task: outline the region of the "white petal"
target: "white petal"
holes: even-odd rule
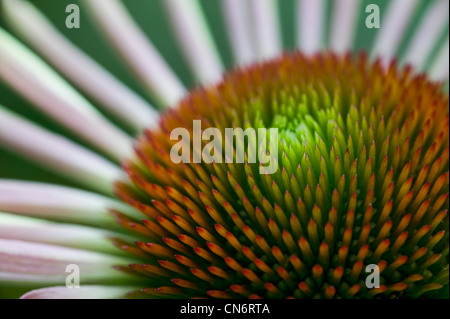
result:
[[[127,265],[130,260],[114,256],[72,248],[45,244],[3,239],[0,239],[0,282],[22,284],[65,284],[67,276],[71,272],[66,272],[67,266],[72,265],[78,265],[80,272],[80,284],[95,283],[118,283],[130,278],[128,275],[113,268],[116,265]]]
[[[437,56],[431,66],[430,71],[430,77],[436,80],[440,81],[449,79],[449,39],[447,38],[446,42],[440,50]]]
[[[54,64],[63,74],[116,115],[125,121],[132,127],[138,130],[155,123],[158,118],[158,113],[144,100],[119,81],[99,64],[66,39],[57,29],[53,27],[46,17],[37,10],[31,3],[20,0],[7,0],[3,2],[4,15],[12,28],[17,32],[41,54]]]
[[[127,238],[118,233],[91,227],[69,224],[51,222],[39,219],[21,216],[12,214],[0,213],[0,238],[57,245],[101,252],[109,254],[117,254],[122,255],[123,251],[116,247],[112,242],[110,238],[119,238],[126,240]]]
[[[298,13],[297,17],[298,31],[298,43],[301,50],[307,54],[312,54],[322,49],[323,45],[324,24],[325,4],[323,0],[298,0]]]
[[[118,286],[82,286],[79,288],[74,288],[70,289],[64,286],[59,286],[55,287],[51,287],[33,290],[22,296],[21,299],[121,299],[126,298],[127,293],[140,289],[136,287]]]
[[[84,0],[83,2],[87,8],[106,35],[111,42],[139,78],[143,85],[159,99],[162,104],[166,105],[173,106],[185,95],[186,91],[176,76],[148,39],[135,23],[121,2],[114,0],[98,0],[94,1]]]
[[[202,84],[213,84],[219,81],[222,77],[223,66],[208,26],[198,0],[167,0],[163,2],[170,16],[170,21],[175,31],[177,38],[193,72]]]
[[[120,160],[132,154],[132,144],[131,139],[105,119],[94,107],[49,66],[31,51],[15,39],[8,33],[0,28],[0,76],[12,87],[35,105],[52,117],[82,137],[87,141],[104,151],[116,159]]]
[[[114,181],[120,178],[123,174],[120,168],[95,153],[80,146],[63,137],[45,130],[12,113],[0,106],[0,141],[2,145],[21,155],[23,155],[34,162],[39,164],[79,182],[93,189],[107,193],[111,193],[112,185]]]
[[[23,215],[60,221],[77,223],[96,226],[104,228],[113,227],[118,227],[112,216],[108,213],[108,209],[114,209],[133,217],[139,218],[140,216],[138,212],[126,205],[116,200],[93,193],[62,186],[40,183],[9,180],[0,180],[0,211],[9,212]]]
[[[278,56],[282,50],[280,35],[278,13],[278,8],[275,0],[250,0],[253,16],[256,41],[260,59],[269,59]]]
[[[356,26],[360,1],[361,0],[337,0],[333,2],[333,12],[330,33],[330,48],[338,53],[343,53],[352,49],[354,37],[356,30]]]
[[[388,8],[376,37],[374,46],[372,52],[372,57],[380,56],[383,60],[384,65],[388,65],[395,56],[404,34],[419,1],[417,0],[397,0],[392,2],[391,0]]]
[[[406,55],[404,61],[413,65],[418,71],[422,71],[429,56],[435,45],[438,38],[449,20],[449,4],[448,0],[438,0],[428,10],[422,18],[417,30],[406,51]]]
[[[252,27],[249,22],[251,17],[248,6],[248,1],[236,0],[222,0],[222,4],[226,22],[227,32],[234,52],[236,63],[239,65],[244,65],[252,63],[257,60],[257,56],[255,48],[254,37]]]

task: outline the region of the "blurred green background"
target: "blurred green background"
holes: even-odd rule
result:
[[[32,2],[49,18],[59,31],[127,85],[132,88],[142,96],[148,99],[138,84],[96,28],[80,2],[76,0],[33,0]],[[196,85],[195,81],[186,64],[175,39],[165,11],[163,7],[163,0],[124,0],[125,4],[138,24],[187,87],[192,87]],[[9,178],[41,181],[73,186],[83,187],[54,174],[45,168],[37,166],[31,161],[16,155],[4,149],[0,146],[0,178]],[[64,135],[81,144],[87,146],[73,134],[44,115],[0,81],[0,104],[52,131]],[[225,66],[229,70],[233,65],[233,57],[221,10],[220,0],[199,0],[203,9]],[[378,4],[381,11],[381,27],[383,23],[383,14],[390,0],[361,0],[359,12],[358,25],[354,43],[354,51],[365,50],[370,51],[377,30],[366,28],[364,22],[367,15],[364,8],[369,4]],[[282,37],[285,50],[292,50],[296,48],[296,11],[297,0],[277,0],[281,25]],[[422,0],[410,25],[407,33],[400,47],[399,58],[404,51],[408,42],[415,30],[422,14],[428,6],[432,5],[434,0]],[[66,29],[65,20],[67,16],[65,9],[68,4],[79,4],[81,11],[81,29]],[[13,291],[6,287],[0,287],[0,297],[7,290],[12,297],[21,293],[24,289]],[[333,0],[327,0],[326,21],[329,21],[333,7]],[[0,22],[0,26],[11,31],[7,26],[0,13]],[[118,125],[122,126],[120,120],[104,114]],[[448,38],[448,29],[442,33],[442,39]],[[434,54],[441,48],[436,46]],[[325,40],[329,34],[325,34]],[[149,102],[154,103],[150,98]]]

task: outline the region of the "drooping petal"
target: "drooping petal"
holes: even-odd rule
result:
[[[23,295],[20,299],[122,299],[127,297],[127,294],[138,289],[137,287],[123,286],[96,286],[89,285],[85,286],[82,286],[78,288],[74,288],[70,289],[64,286],[60,286],[44,288],[33,290]]]
[[[108,231],[92,227],[51,222],[40,219],[21,216],[12,214],[0,213],[0,239],[6,239],[17,240],[56,245],[71,247],[88,250],[101,252],[111,254],[123,254],[123,251],[118,249],[113,243],[111,238],[118,238],[125,239],[127,237],[112,231]]]
[[[413,65],[418,71],[422,71],[440,35],[444,30],[444,27],[448,24],[449,18],[449,2],[446,0],[438,0],[427,11],[422,18],[417,30],[406,51],[407,53],[404,59],[405,62]]]
[[[21,155],[26,156],[35,162],[52,170],[79,182],[95,190],[110,194],[112,191],[112,182],[122,175],[119,167],[98,155],[59,135],[50,132],[37,126],[5,109],[0,104],[0,140],[3,146]]]
[[[298,3],[297,26],[298,42],[300,49],[307,54],[312,54],[322,49],[323,45],[324,20],[325,10],[325,4],[323,0],[299,0]]]
[[[386,67],[393,57],[394,58],[409,23],[419,1],[417,0],[398,0],[390,2],[387,11],[384,15],[383,23],[383,27],[379,29],[376,37],[374,46],[372,50],[372,57],[380,56]]]
[[[247,1],[235,0],[223,0],[221,1],[226,22],[228,36],[232,46],[235,58],[236,64],[241,65],[245,65],[254,62],[257,58],[255,47],[253,32],[249,23],[250,14]]]
[[[5,31],[0,28],[0,76],[11,86],[41,110],[92,144],[119,161],[132,153],[132,139],[108,121],[82,96],[40,58]]]
[[[213,84],[219,81],[222,76],[223,67],[219,55],[208,26],[200,6],[199,0],[168,0],[163,2],[170,16],[170,21],[173,26],[179,43],[189,63],[189,65],[196,77],[202,84]]]
[[[281,44],[280,31],[277,4],[275,0],[250,0],[250,4],[253,18],[257,46],[260,59],[267,59],[274,58],[282,52]]]
[[[333,14],[330,26],[330,38],[329,47],[334,51],[338,53],[343,53],[352,49],[356,26],[360,1],[358,0],[337,0],[333,2]]]
[[[115,48],[121,55],[139,78],[143,86],[155,95],[164,106],[173,106],[185,95],[185,89],[181,83],[150,41],[139,28],[133,20],[122,3],[116,0],[99,0],[95,1],[82,1]]]
[[[139,217],[139,213],[135,212],[132,208],[113,199],[93,193],[66,187],[40,183],[9,180],[0,180],[0,211],[9,212],[23,215],[60,221],[91,225],[105,228],[118,227],[108,210],[110,209],[123,210],[130,216],[135,217]]]
[[[68,275],[73,272],[68,266],[75,268],[74,264],[79,268],[80,284],[84,284],[93,283],[98,284],[107,283],[109,284],[120,283],[126,280],[130,280],[130,275],[115,269],[112,265],[124,265],[129,264],[130,260],[115,256],[77,249],[53,245],[12,240],[4,239],[0,239],[0,282],[20,284],[36,284],[41,286],[51,284],[65,284]]]
[[[148,103],[118,80],[99,64],[70,42],[49,22],[47,18],[34,7],[31,3],[20,0],[8,0],[3,2],[4,15],[10,26],[40,53],[53,63],[67,77],[110,111],[121,118],[137,131],[156,123],[158,118],[158,113]]]

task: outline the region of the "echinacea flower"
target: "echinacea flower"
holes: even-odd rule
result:
[[[144,100],[67,39],[31,3],[21,0],[2,0],[1,12],[7,26],[31,48],[0,27],[0,77],[11,89],[65,128],[59,135],[16,114],[16,106],[0,107],[0,145],[71,180],[72,186],[8,179],[0,179],[0,283],[7,289],[32,289],[23,298],[111,298],[134,297],[169,298],[328,298],[419,297],[448,291],[448,225],[449,97],[445,88],[448,72],[448,1],[391,1],[383,12],[382,28],[375,30],[371,53],[363,53],[355,38],[359,17],[365,16],[364,2],[355,0],[322,1],[298,0],[298,51],[284,53],[277,10],[282,5],[272,0],[223,0],[215,3],[222,11],[237,67],[225,74],[221,56],[199,1],[167,0],[162,1],[182,53],[199,85],[188,91],[132,18],[125,5],[116,0],[85,0],[82,7],[91,17],[155,106],[172,106],[159,114]],[[189,154],[186,162],[176,163],[169,157],[175,141],[169,138],[173,129],[184,128],[193,136],[193,120],[201,120],[203,132],[212,127],[223,133],[226,128],[277,128],[276,152],[278,169],[272,174],[261,173],[263,152],[256,154],[259,161],[250,162],[250,145],[262,142],[246,138],[240,146],[245,151],[243,161],[238,161],[238,147],[233,148],[232,159],[214,151],[214,162],[189,162],[208,142],[188,143]],[[366,286],[366,265],[379,268],[380,286]],[[69,289],[65,284],[72,265],[79,269],[81,287]]]

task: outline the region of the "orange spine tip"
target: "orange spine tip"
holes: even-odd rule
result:
[[[205,229],[201,227],[196,227],[196,232],[197,230],[198,235],[206,241],[208,242],[212,242],[217,243],[217,239],[209,232]]]
[[[352,238],[353,233],[352,228],[347,228],[344,232],[343,237],[343,241],[342,241],[344,246],[350,247],[350,245]]]
[[[265,283],[264,286],[265,289],[270,292],[275,294],[279,294],[280,292],[276,286],[274,284],[270,283]]]
[[[239,294],[246,296],[250,295],[249,294],[249,292],[244,286],[240,285],[234,284],[230,286],[230,290],[231,290],[236,293]]]
[[[355,284],[349,288],[346,294],[349,298],[351,298],[357,294],[361,289],[361,288],[360,284]]]
[[[178,227],[190,234],[196,236],[196,232],[193,226],[183,218],[177,215],[172,215],[172,219]]]
[[[410,249],[414,248],[414,247],[429,231],[431,227],[430,225],[424,225],[418,230],[416,232],[411,239],[408,244],[408,248]]]
[[[343,267],[338,267],[334,269],[332,273],[332,281],[334,284],[334,285],[338,286],[340,282],[343,275],[344,271]]]
[[[185,269],[182,267],[172,262],[165,260],[158,260],[158,262],[162,267],[171,271],[182,275],[186,275],[187,274]]]
[[[170,249],[160,245],[153,243],[149,243],[137,242],[135,243],[139,246],[138,247],[151,254],[158,257],[166,257],[171,258],[174,256],[174,252]]]
[[[338,253],[338,264],[343,267],[345,264],[348,253],[348,248],[347,246],[343,246],[339,248]]]
[[[182,232],[180,228],[170,221],[164,217],[158,216],[157,218],[157,222],[165,229],[171,233],[176,236]]]
[[[320,283],[321,282],[323,278],[322,279],[323,273],[323,267],[320,265],[317,264],[312,267],[312,272],[313,276],[316,281],[316,282]]]
[[[256,294],[252,294],[247,298],[252,299],[264,299],[262,297]]]
[[[283,210],[280,206],[275,203],[274,206],[274,210],[276,218],[278,222],[281,226],[282,227],[286,229],[289,228],[289,224],[286,213]],[[282,202],[283,202],[283,200],[279,201]]]
[[[161,213],[165,216],[169,218],[172,214],[172,213],[167,207],[165,204],[157,200],[152,200],[152,203],[155,208]]]
[[[242,230],[247,237],[252,243],[256,243],[256,235],[250,227],[246,225],[244,225],[242,229]]]
[[[165,201],[168,208],[176,215],[183,217],[184,219],[188,219],[189,217],[189,215],[181,206],[170,200],[167,200]]]
[[[329,263],[329,249],[328,245],[324,242],[319,246],[319,258],[320,262],[323,267],[327,268]]]
[[[216,258],[210,253],[208,252],[204,249],[200,247],[196,247],[193,249],[196,254],[206,260],[212,263],[213,265],[216,261]]]
[[[268,223],[267,224],[270,231],[270,232],[277,243],[277,244],[281,246],[281,243],[282,241],[280,229],[279,229],[277,224],[276,223],[273,219],[269,219]]]
[[[329,299],[331,299],[335,296],[336,292],[336,288],[332,286],[327,286],[325,289],[325,297]]]
[[[275,246],[273,246],[271,251],[273,256],[280,264],[284,264],[285,260],[284,254],[283,253],[279,247]]]
[[[206,209],[208,213],[215,222],[220,224],[225,225],[226,223],[220,214],[214,208],[209,206],[205,206]]]
[[[242,249],[243,254],[251,261],[253,261],[258,258],[256,256],[253,252],[249,247],[245,246],[243,246]]]
[[[303,236],[303,232],[299,219],[293,214],[291,214],[290,221],[290,226],[292,230],[293,234],[296,238]]]
[[[210,273],[219,277],[223,278],[227,280],[231,280],[231,277],[227,272],[220,268],[216,266],[211,266],[207,268]]]
[[[238,272],[242,272],[242,267],[237,261],[230,257],[228,257],[224,259],[225,263],[232,269]],[[255,257],[256,259],[256,256]]]
[[[246,268],[242,270],[242,274],[249,280],[256,283],[260,283],[261,281],[261,279],[251,270]]]
[[[411,214],[408,214],[404,215],[398,224],[396,228],[391,237],[395,238],[407,228],[410,222],[411,218]]]
[[[291,276],[285,268],[280,266],[276,270],[279,276],[289,285],[291,284],[292,280]]]
[[[207,242],[207,245],[210,250],[217,255],[223,258],[229,257],[228,256],[227,252],[225,252],[222,248],[215,244],[211,242]]]
[[[319,236],[317,226],[313,219],[310,219],[307,226],[308,237],[310,244],[315,251],[318,248],[319,244]]]
[[[375,243],[378,244],[387,237],[392,227],[392,220],[389,220],[383,225],[379,231],[377,236],[375,240]]]
[[[362,269],[364,265],[365,264],[361,261],[356,261],[353,266],[351,272],[350,276],[352,281],[355,282],[357,281],[361,273]]]
[[[308,295],[312,293],[311,289],[310,288],[306,282],[300,282],[298,285],[298,287],[304,294]]]
[[[171,295],[181,296],[185,294],[183,292],[180,288],[172,287],[159,287],[154,289],[157,292],[162,294]],[[147,293],[148,289],[147,289],[142,290]],[[151,289],[150,287],[149,289]]]
[[[191,289],[196,290],[200,289],[199,288],[199,286],[195,283],[192,282],[188,280],[177,278],[175,278],[171,280],[174,284],[183,288]]]
[[[190,259],[182,255],[177,255],[179,254],[175,255],[176,260],[181,264],[185,266],[190,268],[194,268],[199,267],[197,263],[196,263]]]
[[[255,238],[256,243],[263,252],[267,255],[271,255],[271,250],[269,246],[264,238],[258,235],[256,235]]]
[[[184,234],[179,234],[181,235],[178,235],[179,240],[183,243],[193,248],[195,247],[202,246],[196,240],[189,236]]]
[[[164,243],[171,248],[185,254],[190,254],[190,249],[181,243],[173,239],[169,238],[165,237],[167,238],[163,238]]]
[[[200,279],[210,283],[214,283],[214,281],[215,281],[213,277],[202,270],[198,268],[191,268],[190,271],[195,277],[200,278]]]
[[[373,296],[380,294],[381,294],[387,291],[388,288],[386,286],[382,285],[378,288],[374,288],[369,290],[369,294]]]
[[[299,247],[302,253],[304,259],[310,263],[312,263],[314,259],[312,251],[310,246],[307,240],[303,237],[301,237],[298,242]]]
[[[260,259],[256,259],[254,262],[257,267],[262,271],[266,273],[273,273],[273,271],[265,262]]]
[[[225,236],[228,242],[238,251],[242,250],[242,246],[238,239],[231,233],[230,232],[226,232]]]
[[[305,267],[298,256],[294,255],[292,255],[289,259],[291,264],[298,275],[303,275],[305,271]]]
[[[210,290],[206,292],[208,295],[214,298],[226,299],[230,299],[233,297],[227,293],[223,291],[215,290]]]
[[[212,231],[212,230],[208,221],[196,211],[189,209],[188,208],[188,212],[190,216],[197,224],[206,229]]]
[[[366,244],[369,237],[370,232],[371,228],[370,224],[364,226],[361,230],[360,236],[358,242],[358,244],[360,247]]]
[[[407,256],[400,256],[388,266],[388,269],[392,271],[394,271],[398,268],[405,264],[407,262],[408,258]]]
[[[297,247],[292,237],[291,233],[283,229],[282,236],[283,241],[291,254],[293,254],[297,251]]]
[[[384,239],[386,240],[381,241],[375,250],[375,251],[372,256],[373,260],[377,260],[386,252],[389,247],[390,243],[389,239]]]
[[[324,228],[325,240],[329,247],[333,247],[334,245],[334,229],[331,223],[329,222],[327,222]]]
[[[389,291],[398,292],[406,290],[408,286],[408,284],[403,282],[399,282],[401,283],[397,283],[390,286],[388,288]]]

